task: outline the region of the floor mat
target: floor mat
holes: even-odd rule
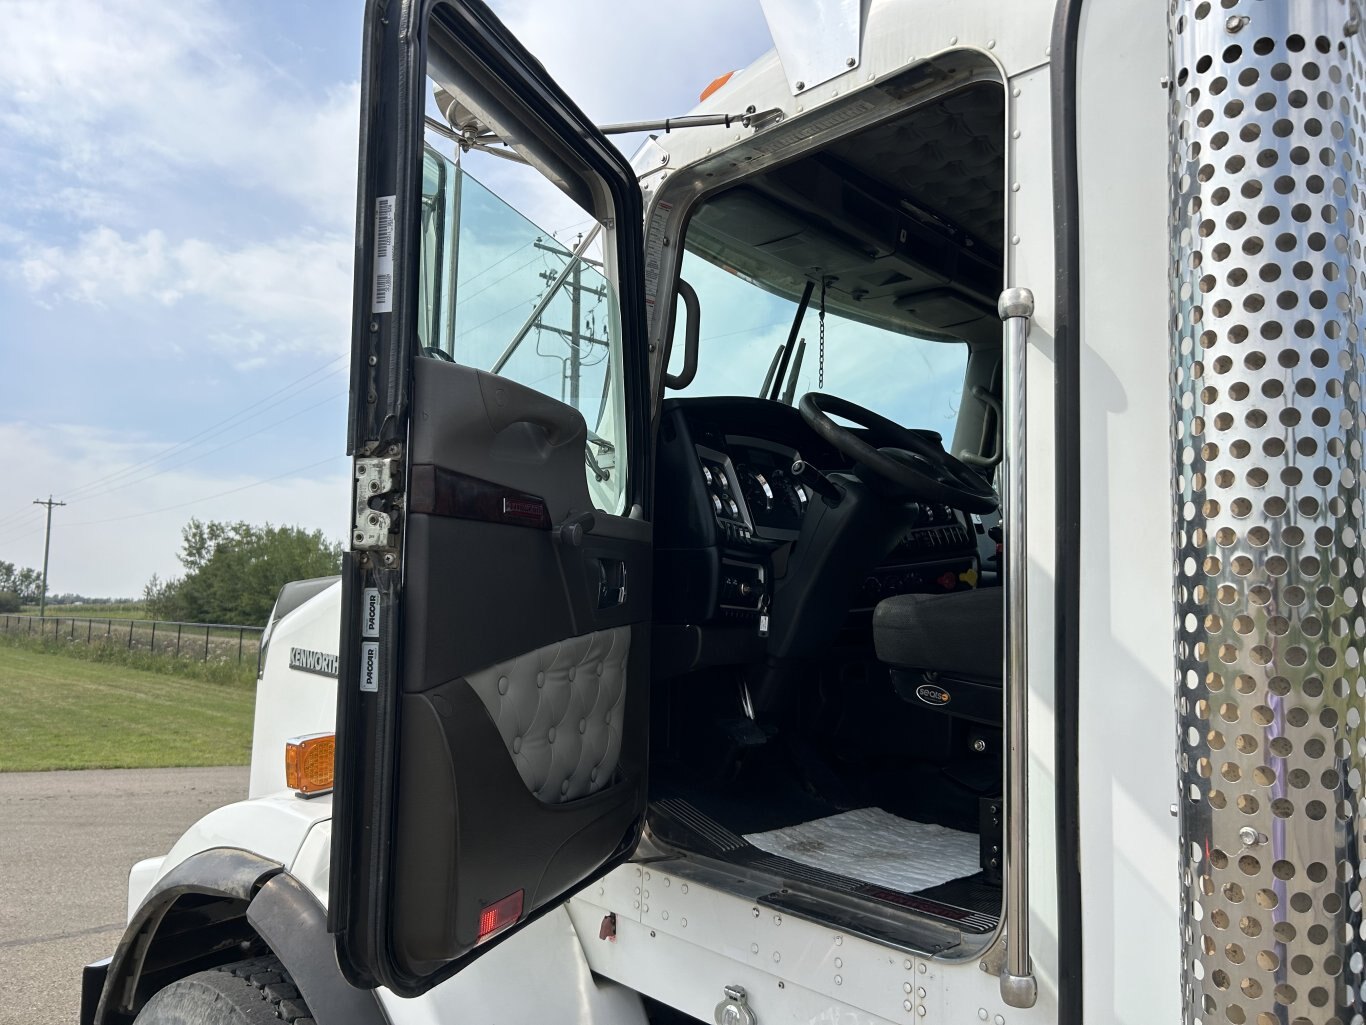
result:
[[[787,827],[743,836],[748,843],[767,852],[813,868],[891,888],[908,895],[980,872],[978,837],[974,834],[900,818],[878,808],[865,808]]]

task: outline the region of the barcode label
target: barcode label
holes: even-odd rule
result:
[[[376,213],[372,308],[373,313],[388,313],[392,311],[393,289],[393,257],[394,215],[396,195],[377,197]]]
[[[659,276],[665,237],[668,225],[668,217],[672,209],[672,203],[660,202],[651,217],[645,244],[645,285],[647,313],[653,314],[659,283]]]

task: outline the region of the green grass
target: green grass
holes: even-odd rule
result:
[[[30,771],[60,769],[172,767],[246,764],[249,760],[254,692],[253,684],[215,682],[70,656],[78,651],[99,651],[78,646],[69,653],[43,650],[37,643],[0,643],[0,655],[7,669],[0,681],[6,704],[0,719],[0,771]],[[150,660],[189,670],[195,664],[149,655]]]

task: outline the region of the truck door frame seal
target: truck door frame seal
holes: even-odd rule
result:
[[[1080,361],[1079,357],[1080,283],[1079,192],[1077,166],[1077,54],[1083,0],[1060,0],[1055,16],[1052,41],[1051,88],[1055,237],[1055,349],[1056,371],[1055,420],[1056,539],[1055,706],[1056,865],[1058,898],[1058,1025],[1080,1025],[1083,1020],[1083,937],[1080,856],[1078,760],[1080,509]]]

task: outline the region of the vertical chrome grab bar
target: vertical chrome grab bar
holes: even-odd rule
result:
[[[1009,287],[999,296],[998,313],[1004,325],[1004,405],[1010,430],[1005,448],[1002,512],[1004,562],[1006,679],[1005,696],[1006,733],[1005,886],[1005,957],[999,978],[1002,1000],[1011,1007],[1024,1008],[1034,1006],[1038,995],[1029,952],[1028,835],[1028,717],[1026,487],[1026,357],[1034,300],[1031,290]]]

